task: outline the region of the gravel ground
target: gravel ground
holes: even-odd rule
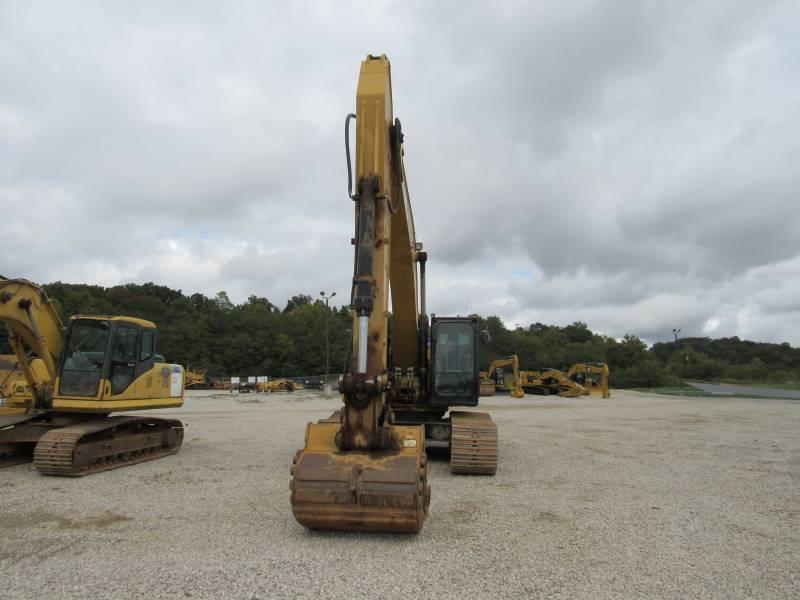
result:
[[[310,393],[233,395],[194,392],[181,411],[162,411],[187,422],[185,445],[178,455],[77,480],[42,477],[25,465],[4,469],[0,508],[0,598],[335,598],[498,597],[596,598],[615,597],[797,597],[800,593],[800,440],[800,404],[793,401],[667,397],[615,391],[611,400],[490,397],[483,403],[500,425],[501,463],[495,478],[452,476],[443,460],[433,462],[430,477],[433,488],[430,517],[420,535],[349,534],[307,531],[292,519],[288,498],[289,467],[307,421],[328,415],[339,401]]]

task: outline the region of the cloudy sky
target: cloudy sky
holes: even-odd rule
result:
[[[255,293],[281,305],[293,294],[335,290],[338,298],[347,298],[351,267],[352,203],[347,197],[342,120],[353,108],[359,63],[367,53],[386,53],[392,61],[395,109],[406,131],[406,164],[418,234],[429,252],[429,309],[440,314],[499,314],[508,326],[585,320],[593,330],[616,336],[631,332],[652,341],[670,338],[673,326],[690,335],[731,335],[800,345],[800,10],[797,2],[710,0],[681,1],[391,2],[202,3],[14,2],[0,2],[0,202],[1,274],[46,282],[57,280],[101,284],[154,281],[189,293],[226,291],[238,302]]]

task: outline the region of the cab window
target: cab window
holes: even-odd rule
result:
[[[72,325],[67,342],[60,383],[60,393],[64,395],[93,396],[97,395],[105,358],[110,326],[107,321],[87,320],[75,320]]]
[[[475,384],[474,343],[474,332],[472,327],[469,323],[457,322],[444,322],[438,324],[435,351],[434,380],[434,391],[436,395],[443,397],[469,397]]]
[[[152,357],[154,353],[155,343],[155,330],[144,330],[142,333],[142,341],[139,359],[140,362],[146,361]]]
[[[121,394],[132,383],[135,377],[139,345],[139,328],[131,326],[119,326],[116,330],[113,343],[111,366],[111,395]]]
[[[118,328],[116,333],[112,360],[117,361],[136,361],[137,341],[138,330],[135,328],[123,326]]]

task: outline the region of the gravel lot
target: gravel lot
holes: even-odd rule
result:
[[[187,422],[185,444],[179,455],[76,480],[41,477],[27,465],[4,469],[0,510],[0,598],[146,598],[403,597],[632,597],[797,597],[800,593],[800,403],[791,401],[667,397],[615,391],[611,399],[524,398],[494,397],[482,399],[499,424],[502,458],[496,478],[451,476],[444,461],[433,462],[431,515],[420,535],[372,535],[306,531],[292,519],[288,498],[289,467],[294,452],[302,445],[305,422],[328,415],[340,401],[311,393],[234,395],[195,391],[180,411],[162,411]]]

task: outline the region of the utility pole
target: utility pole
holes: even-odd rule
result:
[[[329,385],[328,381],[329,375],[329,319],[330,315],[329,304],[329,300],[333,298],[336,294],[336,291],[332,292],[330,296],[326,296],[325,292],[321,290],[320,295],[325,301],[326,309],[325,331],[326,349],[325,382],[323,388],[325,392],[329,391]]]
[[[678,334],[683,330],[679,328],[673,328],[673,332],[675,339],[676,349],[678,352],[678,364],[680,364],[680,349],[678,345]],[[682,378],[679,374],[679,395],[682,396]]]

